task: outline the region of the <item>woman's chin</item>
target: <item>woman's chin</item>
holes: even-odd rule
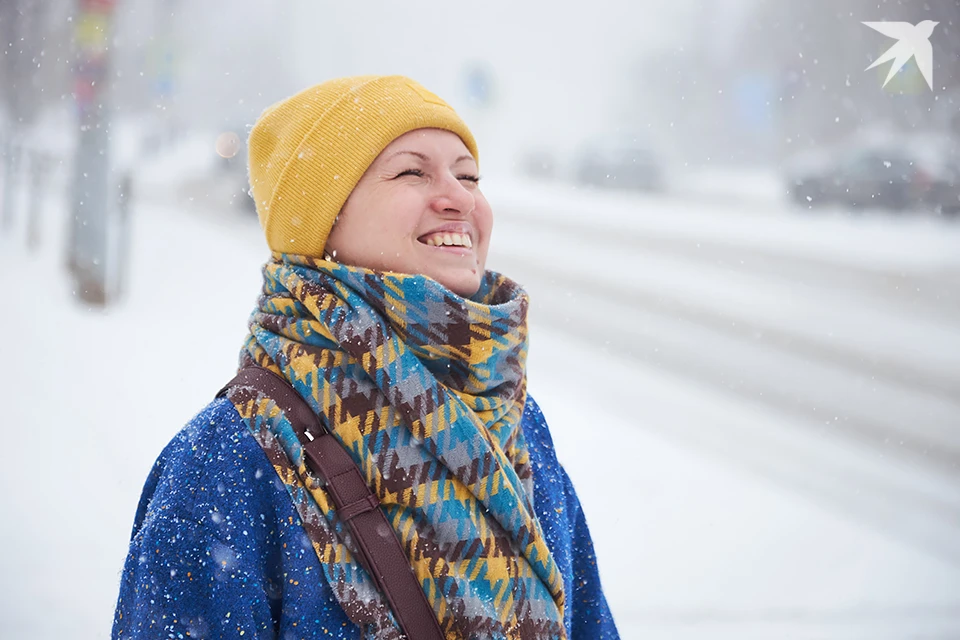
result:
[[[465,269],[454,272],[446,270],[442,272],[425,274],[435,280],[461,297],[468,298],[472,296],[479,290],[483,273],[478,269]]]

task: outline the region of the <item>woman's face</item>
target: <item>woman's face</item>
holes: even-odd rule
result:
[[[326,244],[326,252],[337,262],[376,270],[427,275],[463,297],[472,296],[478,289],[484,272],[492,226],[492,212],[478,185],[477,163],[459,137],[451,132],[432,128],[410,131],[388,145],[366,171],[346,202]]]

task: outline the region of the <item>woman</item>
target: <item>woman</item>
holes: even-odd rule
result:
[[[272,254],[241,357],[241,368],[260,365],[288,381],[353,460],[396,536],[445,638],[616,638],[617,633],[600,586],[591,540],[574,490],[554,454],[546,422],[525,387],[527,297],[517,284],[484,268],[493,224],[490,207],[479,188],[476,142],[467,127],[445,102],[408,78],[367,76],[334,80],[309,89],[267,109],[250,132],[249,151],[251,187]],[[114,637],[402,638],[395,613],[370,576],[326,482],[312,474],[291,419],[268,394],[235,385],[191,421],[161,454],[146,484],[136,517],[114,622]]]

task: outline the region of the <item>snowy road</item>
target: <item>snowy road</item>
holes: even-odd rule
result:
[[[625,638],[954,638],[960,635],[960,226],[926,218],[807,216],[765,204],[739,208],[503,185],[487,190],[498,214],[492,265],[526,284],[533,298],[530,386],[551,422],[558,453],[576,483],[594,533],[605,587]],[[7,368],[0,378],[11,410],[3,438],[12,455],[0,469],[4,490],[0,501],[3,590],[1,638],[105,637],[127,537],[141,483],[161,447],[229,376],[258,285],[258,267],[265,255],[256,223],[232,213],[149,203],[138,209],[130,298],[106,315],[77,309],[61,279],[56,244],[33,256],[8,237],[0,238],[0,280],[10,305],[0,317]],[[55,207],[47,215],[54,233],[63,221]]]
[[[933,220],[863,220],[774,209],[761,218],[722,209],[703,213],[654,198],[625,201],[622,211],[588,212],[589,203],[557,203],[556,210],[506,192],[499,220],[496,265],[526,283],[534,296],[537,321],[575,334],[638,365],[714,389],[777,413],[783,419],[764,432],[802,430],[798,436],[820,447],[857,446],[873,458],[876,476],[844,470],[848,482],[861,477],[860,493],[879,493],[885,503],[946,525],[938,534],[923,527],[924,534],[943,539],[942,543],[920,543],[925,549],[960,565],[960,406],[960,227]],[[825,472],[823,461],[815,458],[799,475]],[[784,450],[763,450],[765,456],[791,458],[792,441]],[[902,512],[893,514],[894,529],[904,528]],[[751,438],[736,447],[764,448]]]
[[[897,546],[925,556],[944,571],[941,584],[890,573],[880,580],[904,581],[922,618],[934,626],[885,619],[897,606],[866,607],[857,623],[829,605],[796,615],[815,625],[810,637],[903,636],[906,631],[950,637],[960,632],[960,226],[931,218],[853,218],[841,212],[800,212],[782,208],[737,210],[731,207],[701,208],[672,200],[568,192],[561,194],[506,189],[493,195],[499,214],[493,265],[525,282],[534,300],[534,322],[587,346],[588,352],[614,355],[619,367],[617,375],[581,358],[557,359],[553,373],[578,371],[606,412],[646,432],[756,477],[792,500],[799,498]],[[695,606],[673,617],[665,638],[703,618],[730,623],[732,633],[763,632],[761,598],[740,615]],[[814,520],[802,532],[822,542],[822,555],[799,556],[823,571],[821,589],[837,576],[822,562],[841,542],[829,542]],[[663,407],[663,383],[683,389],[673,406]],[[767,585],[805,600],[785,576]],[[662,618],[650,611],[638,623],[647,631]],[[779,611],[792,635],[807,637],[787,622],[791,614]],[[865,585],[859,595],[861,604],[874,598]],[[856,563],[863,557],[851,548],[845,561]],[[931,623],[948,611],[946,628]],[[624,606],[646,608],[641,597]],[[576,398],[577,381],[564,388]],[[715,626],[699,632],[716,638]],[[782,532],[785,548],[794,532]],[[733,405],[732,415],[718,408]]]

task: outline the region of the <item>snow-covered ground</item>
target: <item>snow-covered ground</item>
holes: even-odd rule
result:
[[[624,638],[960,638],[960,227],[932,219],[851,218],[836,212],[809,216],[758,202],[739,206],[491,183],[487,190],[499,216],[492,264],[527,284],[534,299],[529,386],[550,420],[558,453],[578,487],[596,542],[604,586]],[[126,299],[104,313],[77,306],[61,266],[62,202],[50,199],[43,251],[29,255],[18,236],[0,236],[0,278],[5,300],[0,320],[5,366],[0,379],[7,407],[0,498],[0,638],[102,638],[108,634],[130,525],[143,480],[160,449],[232,374],[266,253],[255,218],[215,207],[182,204],[155,184],[136,205],[132,270]]]

